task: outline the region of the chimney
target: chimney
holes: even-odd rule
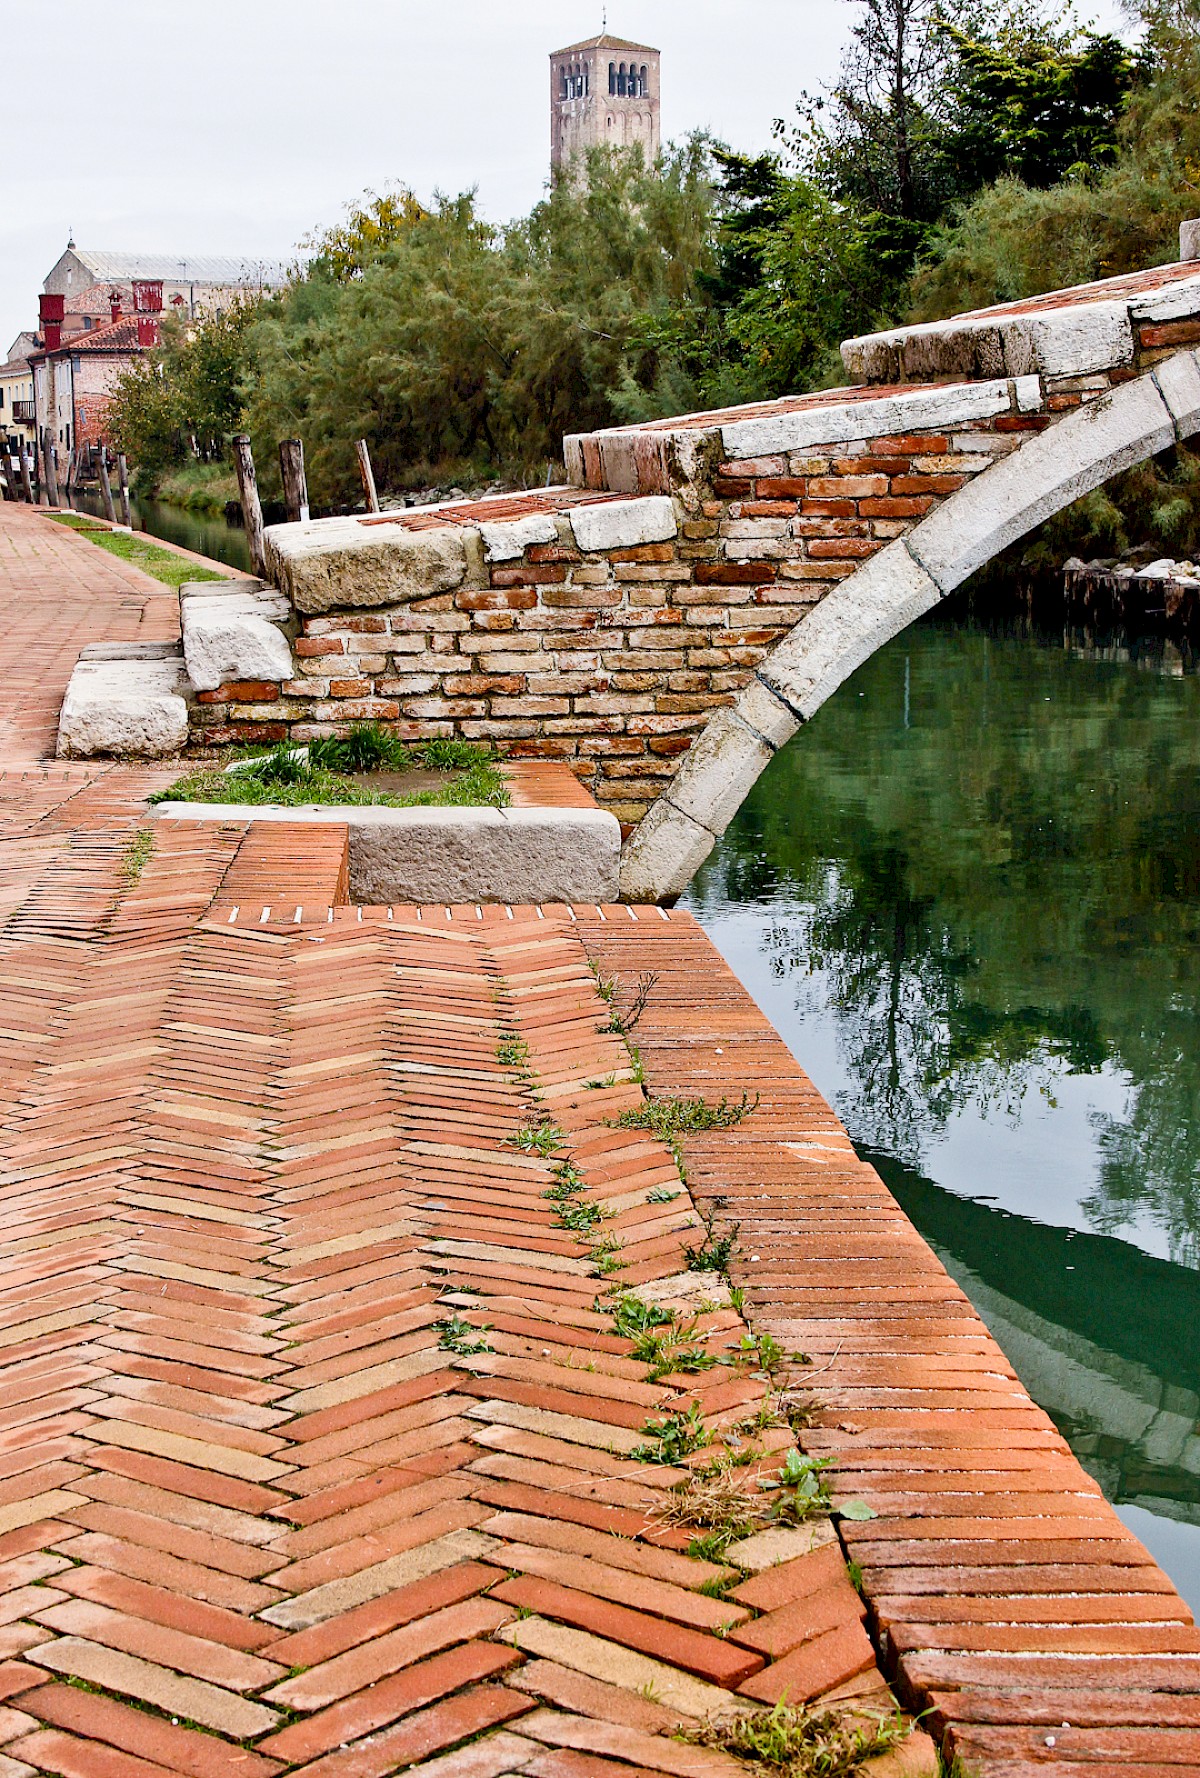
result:
[[[135,313],[142,315],[157,315],[163,311],[163,280],[135,279],[132,282]]]
[[[110,319],[113,324],[120,320],[122,312],[122,299],[120,290],[114,288],[109,292],[110,312]]]
[[[139,346],[148,349],[157,347],[160,342],[158,318],[154,316],[138,315],[137,320],[137,334]]]
[[[49,352],[57,350],[61,344],[65,304],[64,295],[43,293],[39,297],[39,318],[44,348]]]

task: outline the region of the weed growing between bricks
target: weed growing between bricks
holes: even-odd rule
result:
[[[678,1733],[679,1740],[719,1750],[743,1760],[759,1770],[787,1778],[846,1778],[868,1758],[888,1752],[906,1739],[910,1730],[900,1714],[870,1722],[829,1712],[810,1713],[781,1702],[768,1711],[746,1712]]]
[[[153,832],[148,829],[139,829],[130,838],[125,848],[122,859],[122,875],[127,886],[132,887],[138,880],[153,854],[155,841]]]

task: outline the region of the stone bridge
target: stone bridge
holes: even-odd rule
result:
[[[1200,261],[1190,261],[843,344],[842,357],[855,386],[566,439],[569,485],[524,495],[291,525],[267,533],[272,576],[293,606],[294,673],[283,680],[235,647],[194,708],[193,737],[210,741],[313,737],[374,717],[413,737],[449,732],[496,743],[515,756],[564,759],[623,824],[622,895],[631,900],[668,900],[684,887],[774,753],[870,653],[950,593],[1000,550],[1115,473],[1188,437],[1200,426]]]

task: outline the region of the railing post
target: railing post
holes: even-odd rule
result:
[[[126,455],[122,452],[118,452],[117,459],[118,480],[123,522],[128,527],[132,530],[132,522],[127,463]]]
[[[364,438],[355,442],[360,474],[365,492],[368,511],[375,513],[379,512],[380,508],[368,445]]]
[[[116,524],[116,515],[107,463],[107,446],[102,442],[99,447],[99,475],[106,519],[112,524]]]
[[[57,509],[59,504],[57,478],[54,457],[54,447],[49,426],[43,429],[42,443],[43,477],[48,505]]]
[[[295,438],[282,440],[279,445],[280,464],[287,522],[307,522],[310,514],[304,463],[303,442]]]
[[[266,564],[262,511],[257,486],[249,435],[239,434],[233,438],[234,460],[245,527],[253,571],[258,577],[266,577]]]

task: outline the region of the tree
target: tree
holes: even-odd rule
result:
[[[395,185],[381,195],[369,190],[363,194],[367,202],[346,206],[346,218],[342,223],[311,233],[301,245],[313,255],[309,273],[320,272],[342,284],[361,277],[367,264],[428,214],[410,190],[402,185]]]
[[[260,312],[263,298],[243,292],[226,309],[192,319],[170,316],[163,322],[161,345],[134,361],[116,382],[109,404],[108,423],[114,439],[135,464],[143,481],[151,482],[167,468],[193,456],[209,461],[223,456],[228,438],[241,424],[246,370],[246,338]]]

